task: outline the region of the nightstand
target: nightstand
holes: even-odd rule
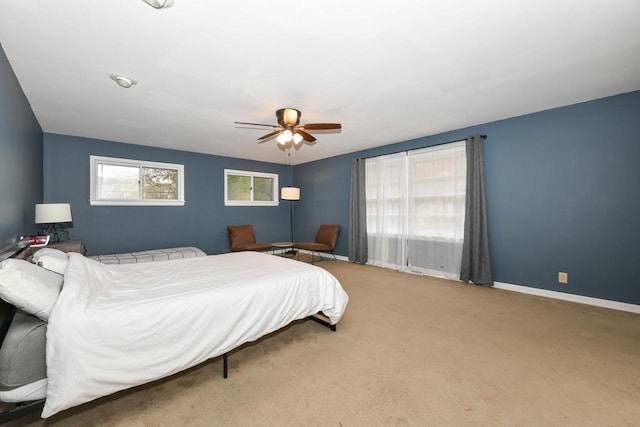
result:
[[[31,248],[33,254],[38,250],[44,248],[52,248],[60,250],[64,252],[76,252],[84,255],[86,251],[86,248],[81,240],[63,240],[65,241],[54,242],[50,242],[47,246],[41,247],[37,247]]]

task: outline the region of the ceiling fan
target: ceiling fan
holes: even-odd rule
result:
[[[301,111],[290,108],[283,108],[276,111],[277,125],[264,124],[244,122],[233,122],[236,124],[245,125],[271,127],[273,131],[257,139],[259,144],[265,142],[275,137],[278,143],[277,147],[283,151],[293,146],[297,151],[303,144],[312,145],[316,143],[316,138],[309,133],[309,131],[341,130],[341,123],[322,123],[300,124]]]

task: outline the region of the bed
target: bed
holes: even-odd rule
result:
[[[9,397],[16,401],[46,396],[41,416],[46,418],[66,409],[119,391],[171,375],[215,357],[223,355],[226,374],[226,354],[243,343],[254,341],[295,321],[321,313],[326,320],[321,322],[335,329],[348,303],[348,297],[335,277],[321,268],[289,259],[256,252],[238,252],[227,254],[136,264],[106,265],[72,252],[59,259],[50,268],[64,269],[60,281],[60,290],[45,319],[41,316],[43,308],[24,307],[24,301],[10,301],[17,309],[1,351],[12,345],[9,339],[17,319],[24,326],[25,319],[42,336],[42,324],[46,321],[46,377],[19,388],[20,393]],[[1,314],[6,317],[12,306],[5,303]],[[0,263],[0,289],[6,266]],[[20,260],[8,260],[12,266]],[[4,399],[7,395],[5,389],[0,395]],[[36,269],[49,270],[32,264]]]

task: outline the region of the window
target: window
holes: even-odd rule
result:
[[[465,144],[461,142],[373,158],[366,159],[366,181],[367,229],[369,233],[388,235],[405,235],[416,238],[461,240],[461,235],[456,231],[462,228],[464,221],[464,211],[466,184],[466,167]]]
[[[184,206],[184,169],[183,165],[94,156],[90,156],[90,205],[125,205]]]
[[[277,193],[278,185],[278,175],[276,174],[231,170],[225,169],[225,206],[278,206],[278,200]]]

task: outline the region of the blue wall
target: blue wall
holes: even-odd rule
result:
[[[300,201],[294,203],[295,237],[297,241],[314,241],[318,228],[320,224],[341,224],[341,230],[335,253],[346,256],[348,251],[349,198],[350,194],[350,171],[352,155],[345,155],[294,166],[294,179],[295,185],[300,187]]]
[[[290,235],[289,204],[283,203],[276,207],[224,207],[224,168],[259,172],[278,173],[280,186],[292,184],[292,168],[282,165],[120,143],[84,138],[44,133],[44,202],[70,202],[72,209],[73,227],[70,231],[70,238],[84,240],[89,255],[125,252],[176,246],[196,246],[211,254],[229,252],[229,247],[226,226],[252,223],[257,241],[266,242],[288,240]],[[89,155],[94,155],[183,164],[185,168],[185,207],[89,206]]]
[[[35,218],[35,203],[41,203],[43,194],[42,177],[43,152],[42,147],[42,131],[11,67],[3,50],[0,45],[0,184],[0,244],[0,249],[15,243],[20,236],[36,233]]]
[[[254,223],[258,240],[266,242],[287,239],[289,234],[289,207],[286,202],[277,207],[223,207],[223,168],[280,173],[280,186],[294,184],[301,187],[301,200],[294,203],[296,240],[313,240],[320,223],[340,223],[342,230],[336,253],[347,255],[350,166],[353,159],[458,140],[476,132],[488,135],[485,145],[486,173],[494,276],[496,281],[636,304],[640,304],[640,288],[635,283],[635,267],[640,259],[640,220],[640,199],[637,195],[640,173],[637,164],[640,157],[640,91],[485,124],[291,167],[281,165],[51,134],[44,134],[44,200],[48,202],[69,201],[72,205],[75,224],[70,237],[84,239],[90,253],[107,253],[182,245],[197,245],[209,253],[228,252],[226,224]],[[89,158],[90,154],[185,164],[187,205],[182,207],[89,207]],[[569,285],[557,284],[558,271],[569,272]]]
[[[353,158],[371,156],[461,139],[476,133],[486,134],[485,153],[488,206],[494,275],[496,281],[636,304],[640,304],[640,291],[636,270],[640,260],[640,92],[634,92],[508,119],[296,166],[293,179],[301,188],[302,200],[295,205],[296,235],[298,239],[313,239],[318,225],[323,222],[339,223],[343,227],[336,252],[347,255],[348,239],[350,163]],[[569,285],[557,284],[558,271],[569,272]]]
[[[419,147],[465,138],[468,134],[481,133],[488,135],[485,145],[487,188],[494,275],[497,281],[631,303],[640,305],[640,287],[636,283],[635,269],[640,260],[640,198],[637,191],[640,184],[640,91],[485,124],[291,167],[273,164],[51,134],[43,133],[0,46],[0,181],[0,248],[13,243],[19,236],[35,232],[34,205],[41,202],[71,202],[75,224],[70,237],[84,240],[90,253],[106,253],[193,244],[212,254],[229,251],[225,225],[253,223],[259,241],[285,240],[289,234],[289,207],[286,202],[277,207],[225,207],[223,203],[223,168],[279,173],[281,186],[293,184],[301,186],[302,199],[294,204],[297,240],[313,240],[319,223],[337,223],[343,226],[336,253],[347,255],[350,166],[352,159]],[[89,158],[91,154],[185,164],[186,207],[89,207]],[[569,272],[569,285],[557,284],[557,271]]]

